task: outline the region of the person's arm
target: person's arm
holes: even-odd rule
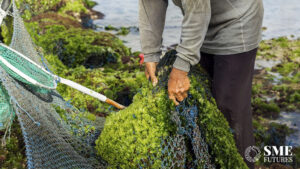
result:
[[[182,27],[181,42],[176,49],[177,51],[177,57],[174,64],[169,78],[168,85],[168,90],[169,98],[177,105],[182,101],[188,96],[188,91],[190,87],[190,82],[188,77],[188,73],[190,70],[190,66],[197,64],[200,60],[200,49],[203,43],[209,24],[211,16],[211,11],[210,0],[183,0],[181,1],[184,14],[184,18],[182,23]]]
[[[160,58],[161,54],[162,40],[162,36],[164,28],[165,22],[166,12],[168,4],[168,0],[139,0],[139,22],[140,36],[142,51],[142,53],[144,53],[145,62],[158,62]]]
[[[145,72],[147,79],[151,78],[152,83],[154,86],[159,82],[155,74],[157,62],[159,62],[161,54],[162,54],[161,50],[162,44],[162,36],[164,28],[165,22],[166,12],[168,4],[168,0],[139,0],[139,22],[140,36],[142,51],[144,54]]]
[[[178,56],[173,66],[173,67],[186,72],[189,72],[191,65],[197,64],[200,60],[200,49],[203,43],[209,24],[211,16],[211,9],[210,0],[182,0],[182,6],[184,14],[184,18],[182,24],[181,42],[176,49],[178,53],[177,56]]]

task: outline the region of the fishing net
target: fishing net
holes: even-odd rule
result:
[[[4,130],[8,128],[11,124],[15,116],[11,106],[9,102],[8,96],[7,93],[1,84],[0,82],[0,130]]]
[[[62,168],[66,169],[83,168],[106,168],[107,166],[115,168],[231,168],[247,168],[236,148],[227,121],[218,109],[209,89],[209,81],[207,76],[200,67],[196,67],[191,71],[190,76],[192,87],[187,99],[175,108],[167,97],[167,83],[169,74],[176,55],[175,51],[170,51],[161,61],[158,66],[158,74],[160,81],[157,87],[145,86],[138,92],[130,106],[124,110],[113,113],[105,120],[88,113],[79,111],[63,99],[57,91],[53,90],[42,92],[33,86],[25,82],[17,75],[10,76],[10,72],[0,63],[0,78],[2,86],[8,93],[6,98],[16,114],[22,130],[26,146],[27,168]],[[42,56],[32,41],[26,29],[15,4],[13,4],[13,35],[10,47],[24,55],[40,66],[48,70],[47,64],[43,60]],[[17,58],[16,62],[21,70],[25,63],[14,53],[2,49],[2,54],[9,58]],[[33,77],[39,78],[39,74],[35,74],[37,70],[33,69],[28,74]],[[50,79],[44,78],[45,83],[52,83]]]
[[[104,120],[97,117],[90,118],[86,113],[79,111],[64,101],[60,95],[55,90],[45,93],[38,92],[18,79],[15,79],[7,73],[1,65],[0,70],[0,77],[2,85],[6,90],[21,127],[26,147],[26,152],[28,168],[68,168],[72,169],[77,168],[101,168],[106,165],[100,158],[95,156],[94,150],[92,147],[93,141],[99,134],[103,126]],[[26,30],[22,19],[15,4],[13,4],[13,35],[10,47],[21,53],[39,65],[44,67],[41,57]],[[25,62],[20,61],[20,67]],[[7,55],[12,55],[8,51]]]
[[[2,44],[0,46],[0,66],[11,76],[15,79],[30,86],[35,87],[36,87],[33,83],[29,82],[26,78],[23,77],[25,76],[29,78],[47,88],[54,88],[56,87],[55,83],[56,84],[54,76],[47,72],[42,70],[41,68],[30,61],[26,59],[19,53]],[[22,76],[16,72],[17,71],[21,71],[24,76]],[[8,68],[8,64],[12,66]],[[15,72],[12,68],[16,68]]]

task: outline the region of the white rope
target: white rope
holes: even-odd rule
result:
[[[7,13],[8,12],[4,11],[0,6],[0,25],[2,25],[3,19],[6,17]]]

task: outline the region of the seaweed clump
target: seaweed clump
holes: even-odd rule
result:
[[[60,15],[51,13],[48,13],[41,16],[34,17],[31,22],[27,24],[28,29],[31,34],[33,38],[35,43],[43,49],[45,54],[50,54],[57,55],[60,60],[67,66],[71,68],[74,68],[78,66],[83,65],[88,68],[97,68],[102,67],[107,64],[113,64],[120,63],[123,56],[128,56],[131,54],[129,49],[124,46],[122,41],[113,35],[108,33],[102,32],[96,32],[93,30],[80,28],[76,20],[71,19]],[[56,18],[60,20],[56,20]]]
[[[4,145],[1,138],[0,141],[0,166],[3,168],[12,168],[25,169],[26,167],[25,145],[22,134],[21,129],[17,121],[14,121],[11,131],[11,135],[5,140]],[[4,135],[4,131],[0,131],[0,136]]]
[[[50,11],[62,14],[65,14],[70,16],[81,22],[88,16],[91,19],[101,18],[104,15],[99,12],[97,12],[91,9],[96,5],[96,3],[90,0],[70,0],[72,1],[66,0],[43,0],[39,1],[33,0],[16,0],[16,3],[23,13],[23,18],[27,20],[29,20],[33,17],[43,13],[46,13]]]
[[[135,168],[139,167],[158,168],[162,167],[164,168],[186,166],[196,161],[199,168],[205,167],[203,164],[211,162],[221,168],[247,168],[235,145],[234,139],[228,123],[223,115],[218,109],[209,89],[209,81],[206,74],[202,68],[198,67],[193,68],[190,74],[191,86],[189,98],[185,101],[191,106],[195,106],[200,113],[195,119],[201,130],[201,135],[211,151],[206,153],[210,153],[208,161],[197,161],[193,152],[197,148],[180,149],[176,146],[181,143],[176,142],[166,145],[171,140],[176,140],[176,135],[181,133],[178,129],[172,116],[180,111],[172,104],[168,98],[166,87],[167,83],[168,75],[172,61],[165,62],[165,60],[174,60],[174,52],[165,54],[169,57],[164,57],[160,64],[165,65],[160,67],[158,72],[160,83],[157,87],[152,87],[148,85],[144,86],[141,90],[134,98],[133,103],[127,108],[116,113],[112,114],[107,117],[104,129],[96,142],[96,148],[100,156],[109,163],[112,168]],[[188,125],[184,116],[180,116],[183,125]],[[180,156],[172,154],[172,152],[176,154],[176,151],[182,151]],[[180,160],[183,164],[173,164]],[[186,141],[186,147],[189,147]]]

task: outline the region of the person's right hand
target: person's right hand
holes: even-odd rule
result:
[[[145,65],[145,74],[148,80],[150,77],[153,86],[156,86],[158,82],[158,80],[155,74],[156,70],[156,67],[158,63],[154,62],[146,62]]]

